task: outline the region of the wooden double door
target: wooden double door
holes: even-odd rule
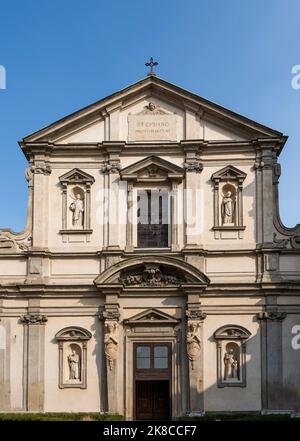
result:
[[[169,343],[144,343],[134,345],[134,357],[135,363],[134,370],[135,420],[166,420],[170,419],[171,413],[171,347]]]

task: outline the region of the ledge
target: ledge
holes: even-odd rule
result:
[[[92,234],[93,232],[93,230],[91,229],[85,229],[79,230],[67,229],[65,230],[59,230],[59,234]]]
[[[212,229],[214,231],[241,231],[246,229],[246,226],[213,226]]]

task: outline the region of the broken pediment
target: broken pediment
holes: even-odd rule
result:
[[[139,181],[152,180],[150,181],[173,179],[178,180],[182,180],[184,173],[184,169],[170,162],[158,157],[154,156],[150,156],[129,166],[125,168],[121,171],[121,176],[123,180]]]
[[[180,320],[173,317],[166,313],[159,310],[155,308],[150,308],[124,321],[125,325],[133,326],[162,325],[169,325],[174,326],[178,324]]]

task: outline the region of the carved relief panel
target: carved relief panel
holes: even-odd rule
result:
[[[251,335],[251,333],[243,327],[234,325],[228,325],[220,328],[213,334],[217,344],[217,367],[218,387],[234,386],[241,387],[246,387],[246,341]]]
[[[77,327],[69,327],[63,329],[57,333],[55,337],[59,345],[59,388],[80,388],[85,389],[87,386],[87,342],[91,337],[91,333],[83,328]]]

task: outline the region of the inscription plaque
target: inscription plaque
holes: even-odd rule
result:
[[[168,114],[153,105],[150,108],[151,102],[147,108],[153,110],[146,110],[138,114],[128,116],[128,128],[129,126],[128,137],[129,141],[177,141],[176,132],[176,115]]]

